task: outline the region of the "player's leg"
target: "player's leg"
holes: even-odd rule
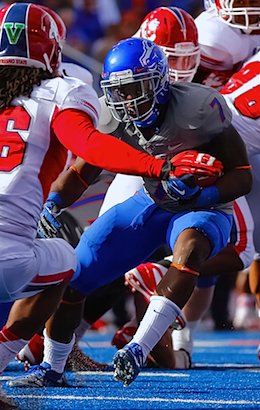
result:
[[[76,278],[70,284],[87,294],[121,276],[134,264],[138,264],[160,246],[165,243],[166,232],[172,214],[159,209],[151,202],[140,196],[136,195],[123,204],[118,205],[100,217],[84,232],[76,249],[80,270],[75,274]],[[66,346],[71,338],[72,328],[68,327],[68,321],[65,313],[65,309],[69,315],[72,309],[66,309],[67,304],[62,303],[48,323],[45,348],[48,353],[48,363],[54,369],[56,373],[60,373],[61,367],[64,363],[65,353],[69,350]],[[29,375],[12,382],[12,386],[18,386],[22,383],[24,387],[26,379],[38,376],[33,371]],[[154,219],[150,218],[153,212],[157,213],[158,235],[151,235],[156,228]],[[70,323],[74,323],[74,329],[78,326],[78,322],[72,314]],[[82,307],[82,300],[73,300],[73,304],[78,303],[78,307]],[[50,357],[55,357],[59,358],[59,363],[55,359],[50,364]],[[147,226],[146,230],[142,229],[144,221]],[[116,251],[116,256],[120,255],[120,258],[114,256]],[[46,361],[44,351],[44,363]]]
[[[201,276],[198,280],[196,290],[184,308],[184,311],[187,321],[185,329],[173,333],[175,349],[182,348],[186,349],[192,356],[193,337],[202,316],[207,310],[212,301],[214,286],[215,282],[214,279],[215,275],[220,275],[227,279],[231,276],[230,273],[239,271],[249,266],[252,260],[254,254],[253,233],[254,225],[251,213],[245,197],[240,197],[234,203],[234,216],[230,239],[230,243],[213,258],[208,259],[203,265],[201,271]],[[217,306],[216,309],[221,309],[221,306]],[[213,274],[213,283],[211,280]]]
[[[125,202],[115,206],[97,219],[83,234],[76,250],[80,264],[70,285],[86,294],[90,294],[98,288],[107,284],[120,277],[132,267],[137,265],[148,258],[156,249],[165,244],[166,232],[171,216],[169,212],[157,208],[155,204],[145,197],[141,195],[135,195]],[[153,231],[158,225],[158,230],[157,235],[153,235]],[[146,229],[142,229],[145,223]],[[154,229],[152,223],[156,224]],[[152,217],[156,213],[156,218]]]
[[[257,303],[258,311],[258,315],[260,319],[260,259],[259,254],[255,254],[255,258],[250,267],[249,272],[249,284],[251,292],[255,295]],[[260,346],[259,344],[257,351],[258,360],[260,360]]]
[[[17,269],[24,280],[28,274],[28,281],[21,288],[19,280],[15,281],[12,277],[10,268],[11,261],[5,261],[8,266],[8,284],[5,276],[0,277],[5,281],[6,287],[12,295],[12,297],[18,299],[14,304],[9,315],[6,325],[2,330],[1,334],[0,353],[0,371],[3,371],[8,363],[28,341],[44,324],[51,315],[57,308],[61,298],[76,268],[76,255],[72,247],[67,243],[60,239],[44,240],[37,239],[33,250],[30,250],[29,254],[19,259],[19,266],[12,261],[13,274],[17,276]],[[32,278],[33,272],[38,274]],[[30,297],[25,298],[26,294]]]
[[[239,329],[259,329],[259,320],[257,310],[257,306],[256,295],[251,292],[249,282],[249,268],[245,269],[246,270],[239,271],[236,277],[235,289],[236,297],[235,312],[233,320],[233,324],[234,328]]]
[[[155,296],[152,296],[150,303],[142,321],[129,347],[118,351],[114,358],[115,372],[114,378],[120,381],[127,385],[131,383],[135,378],[140,370],[147,356],[174,320],[180,314],[180,310],[186,304],[196,284],[198,274],[204,261],[211,255],[213,257],[226,245],[230,232],[232,219],[227,215],[221,214],[217,212],[205,212],[199,211],[193,214],[187,214],[173,217],[168,229],[168,233],[170,238],[169,244],[173,249],[173,261],[169,269],[157,286]],[[131,364],[127,371],[126,364],[130,362]]]
[[[249,269],[249,284],[251,292],[255,295],[256,298],[259,311],[260,311],[260,260],[258,260],[259,255],[257,254],[256,253],[255,258],[251,265]]]

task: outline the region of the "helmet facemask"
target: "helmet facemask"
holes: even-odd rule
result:
[[[167,102],[169,97],[169,70],[167,58],[159,46],[148,40],[137,38],[131,38],[122,41],[115,45],[109,52],[105,60],[104,65],[103,79],[100,83],[106,98],[106,102],[116,120],[127,122],[133,122],[139,127],[148,127],[154,123],[159,113],[159,106]]]
[[[102,81],[101,86],[103,89],[106,97],[107,103],[115,119],[119,121],[129,122],[134,121],[136,122],[149,120],[154,110],[156,103],[157,103],[156,94],[153,90],[158,89],[157,85],[160,80],[160,77],[158,73],[149,73],[133,74],[131,70],[127,70],[123,72],[112,73],[109,80]]]
[[[200,47],[198,46],[195,47],[193,43],[183,42],[185,43],[177,43],[174,48],[160,46],[168,58],[170,79],[170,83],[182,81],[191,82],[195,75],[200,62]]]
[[[236,0],[219,0],[217,3],[217,8],[219,17],[227,24],[233,27],[238,28],[249,34],[254,30],[260,30],[260,7],[246,7],[248,6],[240,7],[236,7]]]

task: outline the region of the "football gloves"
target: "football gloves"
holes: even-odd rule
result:
[[[182,200],[186,200],[190,199],[195,200],[200,194],[200,188],[196,184],[195,178],[193,174],[182,175],[180,178],[173,176],[169,176],[169,181],[163,181],[161,182],[164,189],[168,196],[175,201],[182,202]]]
[[[61,212],[61,199],[58,193],[51,192],[45,204],[44,204],[42,212],[40,216],[40,220],[38,223],[38,235],[42,238],[52,238],[56,237],[61,227],[59,223],[56,218]]]
[[[194,174],[202,176],[208,176],[221,175],[223,168],[222,163],[214,157],[208,154],[202,153],[197,152],[199,151],[183,151],[173,157],[170,161],[172,165],[172,172],[174,176],[179,178],[185,174]]]

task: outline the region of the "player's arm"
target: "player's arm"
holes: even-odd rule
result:
[[[139,175],[145,177],[150,177],[159,179],[165,176],[161,173],[167,161],[156,158],[133,148],[126,143],[110,135],[101,133],[94,127],[90,116],[81,110],[71,109],[67,109],[60,112],[54,120],[52,124],[53,131],[62,144],[76,155],[84,159],[84,161],[94,166],[116,173],[123,173],[133,175]]]
[[[94,181],[98,176],[101,173],[102,169],[89,164],[79,157],[78,156],[73,165],[67,170],[61,174],[59,176],[53,183],[50,191],[58,193],[61,199],[62,208],[66,208],[73,204],[84,192]]]
[[[199,187],[196,183],[196,175],[204,177],[208,175],[202,173],[203,169],[196,169],[197,165],[197,158],[193,156],[193,151],[179,154],[172,159],[173,164],[177,164],[177,173],[178,177],[166,182],[161,182],[168,196],[178,201],[181,206],[185,205],[196,208],[201,208],[213,206],[219,203],[225,203],[233,200],[250,192],[252,184],[251,166],[249,165],[245,146],[243,140],[231,124],[230,126],[220,133],[205,146],[200,147],[200,152],[206,152],[212,156],[207,161],[211,163],[214,160],[213,164],[217,165],[220,160],[223,167],[221,171],[221,176],[214,179],[214,183],[199,189]],[[186,174],[180,177],[178,173],[186,169]],[[208,158],[204,153],[203,158]],[[184,161],[186,166],[182,165]],[[208,172],[210,178],[211,176]]]
[[[74,163],[69,169],[62,173],[52,185],[47,199],[43,207],[43,208],[38,225],[38,233],[41,238],[49,238],[56,237],[61,226],[57,219],[57,217],[61,211],[73,204],[94,181],[102,170],[101,169],[86,163],[85,161],[78,157]]]
[[[209,153],[222,161],[224,167],[223,172],[223,176],[216,181],[215,184],[219,192],[219,202],[226,202],[231,201],[250,192],[252,185],[252,178],[251,167],[249,163],[245,145],[242,139],[234,127],[231,125],[215,137],[208,145]]]

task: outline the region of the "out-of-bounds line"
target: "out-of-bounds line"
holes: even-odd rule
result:
[[[153,398],[154,397],[148,398],[133,398],[118,396],[120,397],[95,396],[80,396],[70,395],[66,396],[54,395],[12,395],[12,399],[42,399],[47,400],[45,399],[60,400],[72,400],[76,401],[80,400],[81,401],[85,400],[85,401],[89,400],[112,401],[120,401],[143,402],[152,402],[183,403],[191,403],[212,404],[235,405],[259,405],[260,403],[259,401],[240,400],[234,401],[236,400],[227,400],[229,401],[221,400],[208,400],[186,399],[182,399],[174,398],[176,399]]]

